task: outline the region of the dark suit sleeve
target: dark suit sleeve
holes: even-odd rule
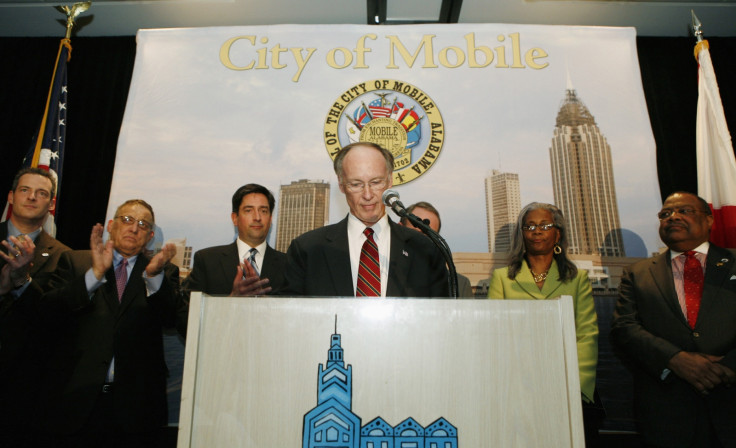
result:
[[[84,275],[91,265],[91,256],[83,251],[68,251],[61,255],[57,268],[49,282],[48,290],[43,296],[41,305],[44,313],[73,313],[92,305],[86,286]]]
[[[207,277],[205,271],[205,262],[201,251],[198,251],[194,254],[192,271],[184,281],[182,285],[182,291],[188,292],[193,291],[208,291],[207,286]]]
[[[176,328],[184,336],[186,332],[186,325],[188,314],[188,301],[186,295],[181,293],[179,286],[179,268],[171,263],[167,263],[164,268],[164,279],[158,291],[148,297],[148,302],[159,314],[163,325],[167,327]]]
[[[650,275],[642,273],[643,269],[627,269],[623,275],[619,289],[620,293],[614,312],[610,338],[615,351],[624,361],[631,362],[653,376],[659,377],[667,366],[669,360],[682,349],[669,341],[652,333],[646,329],[642,323],[639,308],[642,304],[646,288],[657,288],[647,280]],[[636,272],[640,274],[638,279]]]
[[[306,267],[306,253],[303,249],[299,238],[292,241],[287,251],[286,258],[286,267],[284,275],[284,286],[278,293],[283,296],[301,296],[305,295]]]

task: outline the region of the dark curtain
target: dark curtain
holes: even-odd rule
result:
[[[104,222],[115,158],[116,146],[134,63],[135,51],[135,37],[116,37],[72,38],[73,51],[68,73],[69,93],[67,140],[62,194],[58,219],[58,239],[75,249],[87,249],[90,229],[95,222]],[[660,188],[663,197],[676,190],[696,191],[695,126],[697,95],[697,63],[693,56],[694,38],[639,37],[637,43],[642,79],[652,127],[657,145],[657,163]],[[38,125],[45,103],[58,44],[59,38],[0,38],[5,60],[0,75],[0,155],[0,192],[10,191],[13,175],[19,168]],[[736,130],[736,87],[731,83],[736,77],[736,38],[709,38],[711,53],[730,130]]]
[[[117,37],[72,38],[73,51],[68,67],[68,110],[65,155],[61,194],[57,219],[57,238],[74,249],[89,249],[89,232],[96,222],[104,223],[116,152],[117,140],[125,106],[135,58],[135,36]],[[60,38],[0,38],[5,62],[0,73],[0,187],[3,208],[15,173],[21,167],[22,161],[37,130],[44,109]]]

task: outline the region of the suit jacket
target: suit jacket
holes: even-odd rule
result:
[[[347,217],[338,223],[310,231],[293,240],[287,252],[286,284],[281,295],[298,296],[355,296],[351,267],[347,231]],[[448,275],[443,256],[427,237],[420,233],[394,223],[389,219],[391,231],[391,244],[390,263],[388,272],[387,297],[430,297],[445,298],[449,296]]]
[[[669,251],[631,266],[623,275],[611,330],[611,341],[616,351],[632,370],[634,381],[634,405],[640,431],[647,442],[662,446],[683,447],[692,445],[695,435],[695,423],[698,417],[709,419],[724,446],[736,446],[736,388],[718,387],[707,395],[702,395],[672,372],[663,380],[662,375],[670,358],[680,351],[687,351],[726,356],[721,362],[736,372],[736,251],[723,249],[711,244],[707,255],[703,294],[695,329],[690,328],[678,302],[674,284]]]
[[[227,295],[231,293],[234,279],[237,271],[237,267],[240,262],[236,241],[228,245],[211,247],[197,251],[194,256],[194,262],[192,271],[183,284],[183,289],[187,291],[199,291],[212,295]],[[286,255],[267,246],[264,256],[263,265],[260,270],[261,278],[269,278],[269,284],[272,288],[271,294],[276,294],[284,285],[284,274],[286,267]]]
[[[458,298],[468,298],[473,299],[475,298],[469,278],[461,274],[457,274],[458,284]]]
[[[540,291],[525,260],[522,265],[514,280],[508,278],[508,267],[494,270],[490,281],[488,297],[492,299],[532,299],[541,300],[553,298],[563,295],[573,296],[581,393],[588,402],[593,402],[594,398],[596,371],[598,356],[598,325],[591,285],[586,270],[579,269],[576,277],[568,282],[559,281],[559,273],[557,262],[553,260],[546,279]]]
[[[53,289],[42,297],[45,303],[64,322],[66,331],[59,334],[61,341],[60,348],[50,361],[44,386],[48,387],[45,420],[48,430],[56,434],[71,434],[79,430],[87,420],[104,383],[113,355],[115,359],[114,392],[114,411],[116,423],[126,432],[133,433],[152,430],[165,424],[167,420],[166,387],[167,370],[164,359],[162,335],[162,327],[172,327],[187,314],[178,291],[178,268],[170,263],[165,267],[165,278],[159,290],[148,298],[142,273],[150,260],[142,254],[138,256],[120,302],[117,296],[115,275],[112,266],[105,274],[106,282],[97,289],[90,298],[86,288],[84,275],[91,266],[91,251],[71,251],[63,254],[52,282]]]
[[[16,299],[10,293],[0,298],[0,404],[0,428],[19,428],[30,423],[30,415],[32,411],[43,362],[53,350],[52,339],[48,335],[52,327],[52,322],[44,320],[43,314],[39,312],[39,299],[45,289],[62,253],[70,249],[44,231],[36,237],[33,264],[28,271],[33,279],[22,295]],[[8,234],[7,221],[0,224],[0,240],[5,240]],[[0,429],[0,442],[7,431]],[[0,260],[0,269],[5,264],[5,260]],[[1,250],[5,251],[4,247],[0,246]]]

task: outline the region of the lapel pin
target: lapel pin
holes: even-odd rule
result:
[[[406,257],[408,257],[408,255],[407,251],[403,250],[402,249],[402,254]]]

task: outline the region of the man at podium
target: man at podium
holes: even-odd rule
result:
[[[448,297],[447,270],[441,252],[424,235],[399,225],[388,219],[382,199],[383,192],[392,186],[393,154],[378,145],[367,141],[346,145],[334,159],[334,169],[338,178],[340,191],[345,195],[350,211],[347,217],[338,223],[310,231],[293,240],[287,252],[286,285],[282,295],[309,296],[408,297]]]

